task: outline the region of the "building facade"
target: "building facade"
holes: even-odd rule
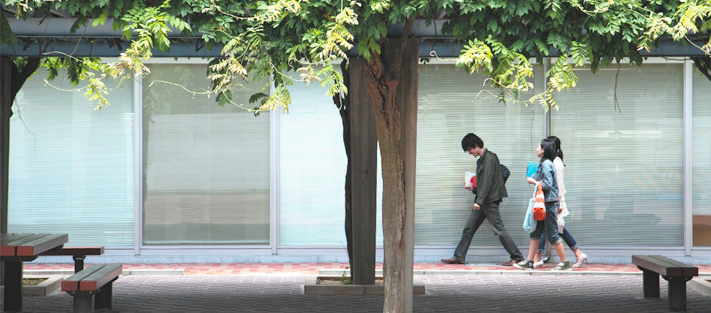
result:
[[[258,116],[232,105],[220,106],[200,92],[209,88],[204,61],[170,58],[149,63],[151,74],[110,93],[111,106],[96,112],[80,92],[68,92],[75,87],[60,78],[45,84],[46,73],[36,73],[18,93],[11,122],[9,232],[69,232],[70,245],[106,245],[108,258],[148,262],[347,261],[344,227],[344,186],[346,160],[338,109],[319,84],[294,84],[289,114],[263,113]],[[632,253],[656,253],[703,262],[711,256],[711,156],[711,84],[687,59],[649,59],[642,67],[624,65],[601,69],[594,75],[587,67],[576,71],[579,86],[556,96],[560,109],[547,112],[536,103],[526,105],[527,96],[500,103],[499,91],[489,88],[484,77],[457,69],[452,62],[438,61],[419,65],[417,172],[415,215],[415,261],[434,261],[453,253],[474,198],[463,186],[464,172],[475,170],[475,159],[461,150],[460,139],[468,132],[475,132],[512,172],[507,184],[508,194],[500,209],[507,229],[524,250],[529,240],[521,225],[533,188],[525,182],[526,163],[536,161],[535,146],[547,133],[560,137],[565,155],[567,200],[570,212],[565,224],[594,262],[628,262]],[[508,257],[486,224],[476,233],[469,255],[469,262],[488,262]],[[266,82],[249,82],[234,92],[233,102],[249,107],[249,96],[263,90]],[[536,65],[535,92],[542,92],[544,65]],[[378,216],[378,247],[383,240]]]

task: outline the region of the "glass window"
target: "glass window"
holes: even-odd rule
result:
[[[693,246],[711,246],[711,194],[708,190],[711,185],[711,102],[711,82],[694,67],[693,76],[693,111],[692,123],[693,140],[692,144],[693,150],[693,220],[692,224],[693,230]]]
[[[345,182],[347,162],[343,140],[343,129],[340,115],[331,97],[327,96],[325,87],[321,87],[317,84],[298,83],[290,88],[292,102],[289,113],[280,116],[280,245],[285,246],[331,246],[347,248],[344,225],[345,211]],[[376,243],[382,245],[382,224],[381,209],[382,179],[378,170],[378,177]]]
[[[566,226],[582,246],[683,247],[683,118],[683,70],[681,64],[646,64],[642,67],[622,65],[619,74],[616,67],[604,68],[593,74],[587,69],[576,70],[579,79],[578,86],[556,97],[561,109],[552,113],[552,134],[560,137],[565,155],[565,184],[568,192],[566,196],[570,214],[566,219]],[[620,110],[615,112],[615,97],[618,101]],[[618,82],[615,94],[616,77]]]
[[[528,238],[521,226],[525,210],[534,189],[526,183],[525,174],[528,161],[535,161],[535,147],[544,134],[544,111],[537,104],[526,106],[521,103],[503,103],[498,101],[498,91],[489,88],[481,75],[471,75],[461,69],[456,69],[454,65],[427,64],[419,66],[418,128],[417,143],[415,243],[421,246],[456,245],[460,238],[466,220],[472,207],[474,195],[464,188],[465,171],[476,171],[476,159],[461,149],[461,139],[468,133],[475,133],[482,139],[486,148],[498,155],[500,162],[510,169],[511,175],[506,184],[508,195],[503,201],[500,208],[504,223],[514,239],[521,244],[527,243]],[[472,246],[496,246],[501,245],[487,225],[483,225],[473,240]]]
[[[69,234],[69,245],[104,245],[110,247],[124,247],[133,245],[134,207],[134,109],[132,83],[127,83],[125,87],[113,91],[106,96],[112,105],[100,111],[93,110],[95,104],[87,100],[81,92],[61,91],[76,89],[62,72],[51,84],[57,88],[45,85],[46,71],[40,69],[24,85],[18,94],[14,105],[11,120],[9,191],[9,232],[49,232]],[[117,82],[107,81],[107,86],[113,87]]]
[[[156,64],[150,66],[151,72],[143,81],[143,176],[144,244],[269,244],[269,186],[270,178],[269,112],[258,116],[232,105],[218,106],[213,98],[186,92],[182,87],[164,82],[176,83],[192,91],[200,91],[209,88],[209,82],[206,78],[206,65],[190,65]],[[249,97],[263,87],[264,83],[250,83],[234,91],[233,101],[247,106]]]

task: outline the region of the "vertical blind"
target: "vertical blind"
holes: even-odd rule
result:
[[[561,109],[552,112],[552,134],[560,137],[565,154],[567,199],[571,213],[566,224],[582,247],[679,247],[683,245],[683,208],[682,65],[668,63],[621,67],[615,92],[616,68],[606,68],[593,75],[588,69],[575,70],[580,79],[577,87],[556,96]],[[269,112],[257,117],[232,105],[218,106],[212,98],[190,93],[168,82],[180,84],[190,90],[206,89],[205,65],[155,65],[143,84],[143,244],[269,244],[269,216]],[[102,244],[113,248],[133,245],[134,208],[133,91],[129,86],[109,93],[110,107],[97,112],[81,93],[61,91],[45,86],[40,71],[19,91],[11,121],[9,222],[10,232],[68,232],[71,244]],[[532,189],[523,178],[527,162],[536,161],[535,148],[545,131],[545,112],[537,104],[525,105],[514,101],[500,102],[483,78],[445,64],[419,65],[416,215],[415,240],[417,246],[453,246],[458,241],[475,196],[463,188],[464,172],[476,170],[476,159],[461,150],[460,140],[466,133],[475,132],[512,172],[506,186],[509,194],[500,207],[504,224],[519,245],[526,246],[529,237],[520,227]],[[280,223],[280,246],[341,246],[346,250],[343,230],[345,159],[339,113],[322,87],[306,84],[293,86],[291,113],[280,116]],[[711,230],[704,230],[706,216],[711,216],[711,199],[705,191],[711,180],[711,171],[709,81],[695,71],[693,78],[693,184],[694,246],[711,246]],[[474,239],[473,246],[499,246],[486,221]],[[234,102],[247,104],[249,96],[263,87],[263,83],[251,83],[234,92]],[[380,164],[379,160],[377,244],[382,244]],[[67,90],[74,87],[61,78],[52,83]],[[544,70],[538,65],[535,72],[539,78]],[[613,109],[616,97],[622,111]],[[698,241],[708,234],[710,240]]]
[[[313,84],[298,83],[290,88],[292,102],[289,113],[280,116],[280,172],[280,246],[324,246],[341,247],[346,250],[346,242],[344,228],[345,209],[344,198],[347,160],[343,140],[343,128],[338,109],[331,98],[326,95],[326,88]],[[382,241],[381,199],[382,189],[382,180],[378,173],[378,183],[376,241],[379,245]]]
[[[474,195],[464,188],[464,171],[476,171],[476,159],[461,149],[461,139],[469,132],[477,134],[483,141],[486,148],[497,154],[501,163],[509,167],[511,174],[506,185],[508,196],[501,204],[500,211],[504,224],[518,244],[527,244],[528,238],[521,226],[526,209],[533,190],[527,183],[525,177],[527,161],[535,161],[535,147],[544,135],[545,112],[536,104],[527,106],[513,101],[502,103],[497,99],[498,91],[489,88],[481,75],[471,75],[453,65],[428,64],[419,66],[419,91],[418,116],[415,239],[417,245],[424,246],[455,245],[458,241],[474,200]],[[472,241],[473,246],[491,246],[500,244],[492,232],[489,223],[484,222]]]
[[[711,82],[694,67],[692,78],[693,82],[693,90],[692,94],[693,100],[692,134],[693,138],[692,144],[693,150],[692,158],[693,168],[693,221],[692,225],[693,229],[693,246],[711,246],[711,193],[709,193],[709,186],[711,186],[711,99]]]
[[[218,106],[213,98],[189,93],[182,88],[168,83],[177,83],[189,90],[198,91],[209,88],[209,81],[205,79],[206,65],[150,65],[151,74],[143,81],[143,186],[144,244],[269,244],[269,152],[269,113],[263,113],[258,117],[233,105]],[[233,101],[247,106],[249,97],[261,89],[264,83],[249,83],[234,91]]]
[[[681,64],[646,64],[642,67],[622,65],[618,74],[617,67],[603,68],[593,75],[588,68],[575,71],[580,79],[576,87],[555,97],[561,108],[552,114],[552,134],[560,137],[565,155],[565,174],[568,206],[571,213],[566,219],[566,226],[581,246],[632,247],[683,247],[683,122],[682,118],[683,100],[683,70]],[[621,110],[615,111],[615,96]],[[616,76],[619,80],[615,93]]]
[[[134,198],[134,169],[133,144],[134,122],[132,85],[112,91],[107,97],[112,105],[100,111],[92,110],[96,103],[89,102],[80,91],[65,91],[75,89],[62,72],[51,84],[58,88],[45,85],[46,71],[40,69],[22,87],[14,103],[10,129],[9,216],[9,232],[52,232],[69,234],[69,245],[104,245],[108,247],[133,246]],[[106,86],[115,87],[116,81],[108,81]]]

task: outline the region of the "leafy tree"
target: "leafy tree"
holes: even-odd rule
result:
[[[199,34],[208,48],[220,48],[222,56],[210,62],[208,74],[217,103],[236,105],[257,113],[267,110],[288,111],[290,101],[289,86],[295,82],[285,72],[298,71],[304,81],[317,82],[329,87],[329,94],[337,99],[348,94],[348,84],[333,64],[354,56],[365,59],[366,68],[366,87],[374,109],[383,165],[383,212],[386,288],[384,312],[399,312],[411,310],[410,290],[403,283],[413,272],[403,266],[403,244],[413,239],[403,236],[404,221],[407,214],[405,190],[410,182],[405,181],[403,125],[407,122],[397,109],[403,105],[396,95],[401,81],[402,57],[406,50],[421,39],[413,37],[412,27],[416,19],[428,21],[445,18],[441,34],[465,45],[456,63],[472,73],[477,72],[487,76],[489,84],[498,88],[502,100],[537,103],[546,108],[557,108],[554,93],[576,86],[578,80],[572,69],[589,64],[593,72],[612,63],[629,62],[640,65],[645,59],[641,51],[670,40],[689,43],[709,42],[711,4],[705,0],[670,1],[654,0],[378,0],[357,1],[339,0],[308,1],[302,0],[240,1],[195,0],[139,1],[88,1],[72,0],[58,1],[4,0],[3,9],[14,11],[19,18],[48,15],[57,10],[79,17],[75,30],[93,19],[93,24],[113,20],[115,27],[122,29],[130,44],[117,63],[102,65],[96,60],[65,57],[57,59],[41,58],[14,59],[14,74],[33,72],[37,65],[47,66],[53,74],[59,66],[66,68],[73,80],[89,79],[88,95],[95,98],[98,108],[108,105],[102,95],[107,90],[100,81],[107,76],[127,77],[147,70],[141,62],[151,57],[151,49],[166,50],[172,45],[167,35],[171,26],[185,34]],[[269,78],[274,88],[272,93],[262,92],[251,97],[254,104],[233,103],[231,89],[243,80]],[[540,60],[553,55],[559,56],[546,73],[547,83],[543,92],[531,95],[532,59]],[[6,17],[1,16],[2,43],[13,42],[14,38],[7,25]],[[709,57],[694,58],[696,65],[709,77]],[[404,31],[394,37],[388,37],[389,26],[400,25]],[[8,110],[12,99],[3,99],[3,110]],[[708,54],[710,45],[703,43],[700,48]],[[13,88],[21,86],[21,79]]]

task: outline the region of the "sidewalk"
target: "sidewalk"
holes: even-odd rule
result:
[[[320,270],[344,270],[348,268],[348,263],[217,263],[199,264],[185,263],[183,264],[124,264],[124,271],[137,270],[151,270],[155,271],[166,270],[183,270],[183,275],[236,275],[259,274],[278,274],[283,273],[313,275],[318,275]],[[520,271],[519,269],[492,264],[466,264],[462,265],[437,263],[415,263],[414,272],[434,273],[438,271],[450,272],[454,271],[466,273],[468,271],[475,273],[479,271]],[[599,264],[591,263],[577,269],[573,269],[574,272],[599,272],[642,273],[634,264]],[[24,267],[25,271],[51,270],[60,271],[73,271],[73,264],[44,264],[26,263]],[[711,265],[697,265],[701,275],[711,275]],[[550,263],[532,272],[549,272],[556,264]],[[382,270],[382,262],[375,265],[377,270]],[[89,258],[86,264],[92,264]]]
[[[570,272],[551,274],[552,263],[530,274],[510,267],[483,264],[461,265],[449,265],[438,263],[417,263],[414,270],[428,273],[420,277],[426,288],[426,294],[413,296],[414,312],[643,312],[668,312],[667,282],[660,278],[661,300],[642,299],[642,277],[633,265],[590,264]],[[321,269],[342,270],[348,266],[344,263],[289,263],[283,264],[125,264],[125,270],[183,270],[184,275],[122,275],[114,284],[113,312],[195,312],[199,313],[220,312],[382,312],[383,296],[374,295],[356,296],[303,296],[303,285],[309,276],[317,274]],[[25,313],[72,312],[72,298],[62,291],[40,297],[25,297]],[[694,290],[687,285],[687,312],[708,312],[711,307],[711,298]],[[24,265],[26,271],[47,270],[72,270],[72,264],[28,264]],[[700,266],[701,275],[711,275],[711,266]]]

